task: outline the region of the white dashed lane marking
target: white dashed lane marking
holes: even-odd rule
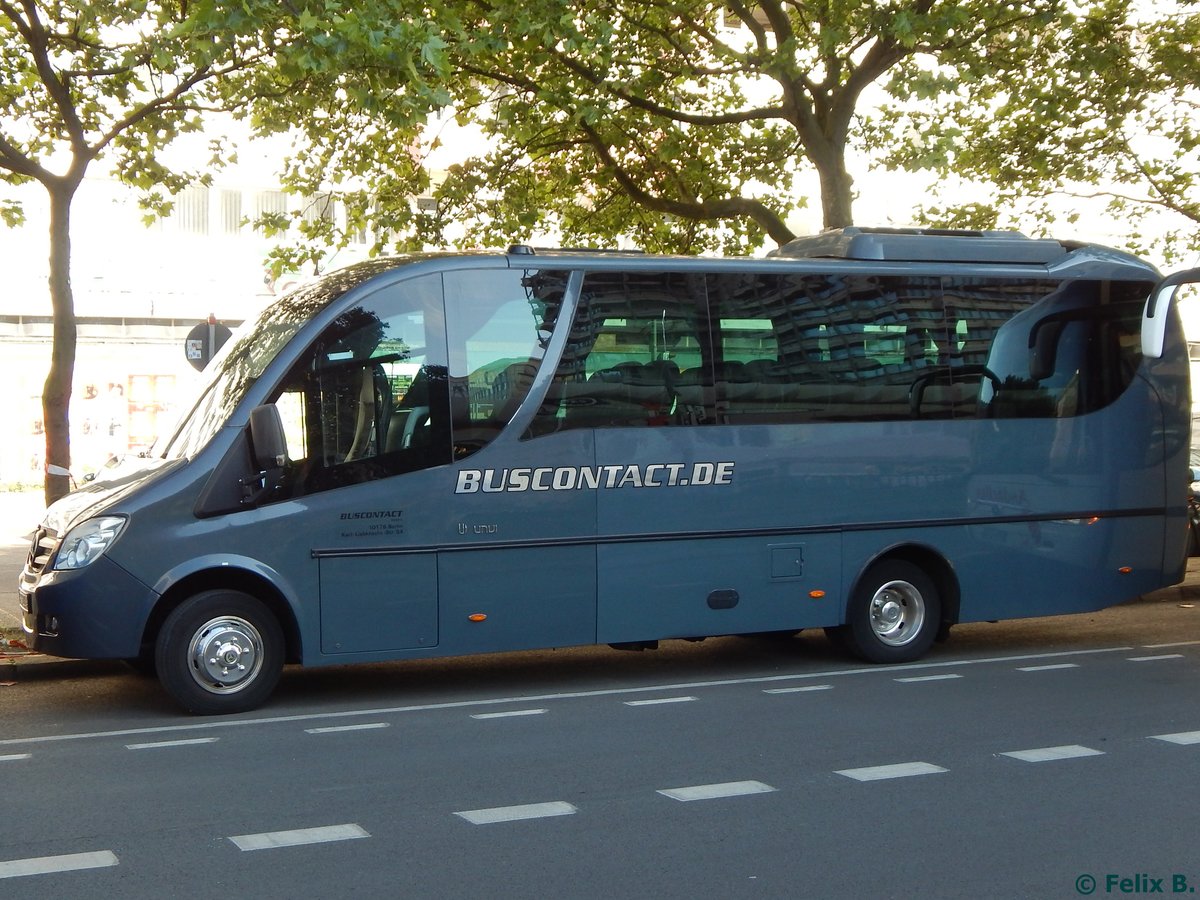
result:
[[[94,852],[14,860],[0,863],[0,879],[5,878],[57,873],[114,866],[118,865],[118,857],[110,851]]]
[[[244,852],[271,849],[366,838],[371,835],[355,823],[339,825],[231,836],[227,839]]]
[[[692,702],[698,699],[693,696],[675,697],[643,700],[631,701],[625,701],[625,705],[633,707],[659,705],[677,703]]]
[[[865,782],[948,772],[945,768],[924,762],[911,762],[907,763],[839,770],[835,773],[855,780]]]
[[[831,690],[833,686],[829,684],[820,684],[818,685],[812,685],[796,687],[765,689],[763,692],[767,694],[783,694],[813,692]]]
[[[1104,755],[1103,751],[1097,750],[1079,745],[1060,746],[1005,752],[1000,755],[1028,762],[1041,762]]]
[[[1038,672],[1079,668],[1078,664],[1074,663],[1063,663],[1059,664],[1043,665],[1038,666],[1018,667],[1017,671],[1026,672]]]
[[[25,753],[23,754],[13,754],[0,756],[0,762],[9,762],[30,759],[33,754]]]
[[[1157,735],[1151,736],[1151,739],[1161,741],[1182,745],[1200,744],[1200,731],[1178,733]]]
[[[369,838],[371,834],[357,824],[339,825],[231,836],[226,839],[245,852]],[[0,879],[58,873],[117,866],[120,862],[113,851],[93,852],[0,861]],[[458,811],[453,814],[472,824],[483,825],[574,815],[580,810],[563,800],[539,803]],[[658,794],[683,802],[729,798],[777,792],[778,788],[760,781],[748,780],[697,785],[657,790]],[[834,773],[859,782],[867,782],[949,772],[945,768],[926,762],[915,762],[838,770]],[[1080,745],[1057,746],[1004,752],[999,755],[1027,762],[1065,760],[1105,755],[1103,751]],[[1179,745],[1200,745],[1200,731],[1150,735],[1147,739]],[[126,746],[152,748],[211,742],[216,737],[193,741],[159,742],[154,744]],[[352,730],[385,727],[385,723],[370,723],[361,725],[309,730],[313,732]],[[0,756],[0,761],[26,759],[32,754]],[[528,714],[541,711],[519,710],[495,715]],[[811,685],[808,690],[826,690],[830,685]],[[664,702],[679,702],[690,698],[667,698]]]
[[[454,812],[454,814],[473,824],[479,825],[501,823],[541,818],[570,815],[577,812],[576,807],[561,800],[541,803],[481,809]]]
[[[340,726],[329,726],[304,729],[307,734],[324,734],[373,730],[384,729],[389,727],[389,723],[378,722],[376,723],[368,723]]]
[[[1161,655],[1131,657],[1126,659],[1133,662],[1146,662],[1163,660],[1180,659],[1184,658],[1182,654],[1163,654]]]
[[[471,718],[480,720],[541,715],[549,711],[545,708],[538,708],[536,709],[528,709],[489,713],[472,714]]]
[[[213,737],[206,738],[166,741],[128,744],[124,746],[130,750],[139,750],[169,748],[199,745],[218,742],[219,738]]]
[[[961,674],[946,673],[948,674],[942,674],[894,678],[894,680],[901,683],[913,683],[952,680],[962,678]]]
[[[758,781],[738,781],[658,790],[657,793],[683,802],[699,800],[717,799],[763,793],[774,792],[776,788]]]

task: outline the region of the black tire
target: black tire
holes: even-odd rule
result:
[[[863,660],[878,663],[901,663],[919,659],[929,650],[940,629],[941,604],[936,585],[920,567],[902,560],[884,560],[871,566],[858,582],[848,607],[846,624],[828,631],[838,644]]]
[[[155,660],[159,679],[169,694],[188,712],[203,715],[236,713],[256,708],[268,698],[280,678],[284,653],[284,640],[280,624],[267,607],[253,596],[234,590],[210,590],[195,595],[186,600],[168,616],[156,640]]]

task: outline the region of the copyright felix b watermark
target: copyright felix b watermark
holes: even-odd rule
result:
[[[1186,874],[1175,873],[1159,876],[1141,873],[1131,875],[1107,873],[1094,876],[1086,873],[1078,876],[1075,881],[1075,887],[1078,894],[1083,896],[1100,895],[1149,895],[1153,894],[1168,895],[1196,894],[1196,884],[1200,882],[1200,877],[1193,877]]]

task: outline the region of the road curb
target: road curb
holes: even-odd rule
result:
[[[83,660],[55,657],[29,650],[25,643],[25,636],[20,629],[4,628],[0,630],[0,688],[19,683],[45,680],[79,678],[120,670],[123,666],[118,660]]]
[[[76,677],[93,673],[97,664],[95,661],[66,659],[35,652],[27,648],[24,634],[20,629],[0,628],[0,684],[40,679]]]
[[[32,654],[22,657],[0,657],[0,689],[6,686],[37,681],[60,680],[90,677],[115,671],[120,664],[110,660],[102,661],[74,660],[49,657],[42,654]]]

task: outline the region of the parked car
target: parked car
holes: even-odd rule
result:
[[[1189,526],[1188,557],[1200,556],[1200,468],[1193,466],[1190,471],[1191,482],[1188,489],[1188,512]]]

